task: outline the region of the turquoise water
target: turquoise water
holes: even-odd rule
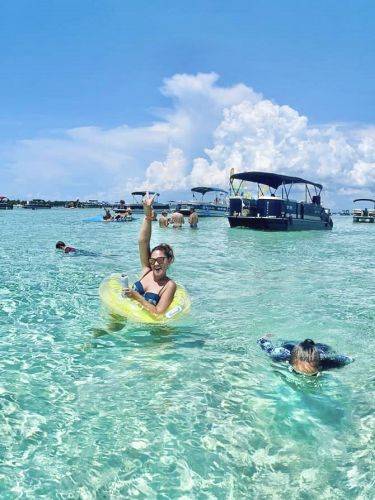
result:
[[[95,215],[97,211],[55,209],[48,211],[26,211],[0,212],[0,434],[0,498],[114,498],[134,496],[159,499],[176,498],[370,498],[374,496],[373,470],[374,416],[374,262],[375,224],[352,224],[351,218],[336,218],[333,232],[265,233],[229,228],[225,219],[203,220],[198,231],[154,228],[153,241],[173,244],[177,259],[169,274],[188,288],[193,301],[192,314],[185,324],[166,331],[128,325],[118,332],[108,332],[109,325],[98,299],[98,285],[109,273],[122,271],[133,272],[138,269],[137,236],[140,220],[127,224],[82,223],[83,218]],[[354,364],[313,379],[294,375],[283,365],[272,364],[256,344],[257,337],[270,332],[276,340],[312,337],[356,358]],[[97,255],[61,255],[54,250],[54,243],[60,239]]]

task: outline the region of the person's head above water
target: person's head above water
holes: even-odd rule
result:
[[[154,277],[156,281],[162,280],[166,275],[167,270],[170,265],[174,260],[174,253],[172,248],[167,244],[163,243],[158,245],[152,249],[149,261],[150,268],[152,269]]]
[[[64,242],[62,241],[58,241],[55,246],[56,249],[64,249],[66,246]]]
[[[320,355],[314,341],[310,339],[305,339],[304,341],[294,346],[291,353],[290,364],[295,371],[308,375],[316,375],[319,371]]]

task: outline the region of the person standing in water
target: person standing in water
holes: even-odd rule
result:
[[[189,223],[191,228],[197,228],[198,226],[198,214],[196,213],[194,208],[191,208],[189,218]]]
[[[180,213],[177,209],[172,213],[171,217],[171,221],[173,225],[173,228],[181,228],[185,221],[184,222],[184,217],[182,213]]]
[[[160,218],[159,216],[159,227],[163,228],[168,227],[169,223],[169,220],[167,216],[168,215],[166,211],[164,211],[161,214]]]
[[[167,244],[163,243],[158,245],[151,250],[150,245],[152,226],[152,205],[154,197],[147,197],[144,201],[144,209],[145,217],[140,230],[139,239],[139,252],[142,269],[140,281],[135,282],[132,289],[128,288],[124,288],[124,295],[137,301],[148,311],[155,314],[161,314],[165,312],[172,302],[176,289],[176,283],[166,275],[169,267],[174,260],[174,254],[172,248]]]
[[[328,345],[317,343],[310,339],[306,339],[302,342],[298,343],[294,342],[285,342],[276,348],[266,335],[256,341],[264,351],[270,356],[273,361],[283,361],[288,362],[293,370],[298,373],[306,375],[317,375],[321,371],[344,366],[354,361],[351,357],[334,353]]]

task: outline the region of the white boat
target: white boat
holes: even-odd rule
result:
[[[354,209],[352,214],[353,216],[353,222],[356,223],[374,223],[375,221],[375,200],[373,199],[356,199],[352,201],[354,202],[352,203],[360,202],[369,202],[374,204],[373,208],[372,209],[364,208],[365,209],[358,208]]]
[[[203,187],[197,187],[190,189],[193,193],[193,200],[189,201],[182,201],[177,204],[175,209],[187,217],[190,213],[193,208],[199,217],[226,217],[228,213],[227,191],[219,188]],[[206,201],[203,197],[208,193],[215,193],[215,199],[212,201]],[[201,200],[196,199],[195,193],[201,194]]]
[[[24,205],[23,206],[24,209],[34,210],[41,209],[51,209],[52,206],[51,203],[41,199],[34,199],[30,201],[29,201]]]

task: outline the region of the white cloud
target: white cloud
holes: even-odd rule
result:
[[[164,81],[161,92],[171,100],[171,108],[159,110],[157,120],[146,127],[123,126],[105,130],[99,127],[79,127],[46,137],[18,141],[10,148],[3,147],[2,154],[3,189],[8,195],[39,196],[55,198],[96,197],[108,199],[119,199],[132,189],[145,188],[163,190],[180,190],[201,184],[227,186],[229,170],[264,170],[304,176],[321,182],[332,190],[346,194],[350,191],[369,193],[375,189],[375,126],[357,127],[341,125],[311,126],[307,119],[289,106],[280,106],[264,98],[244,84],[225,87],[218,85],[218,75],[211,73],[198,75],[177,74]]]
[[[167,157],[165,161],[155,161],[150,164],[145,173],[146,180],[140,185],[145,189],[159,189],[161,185],[163,189],[168,190],[185,189],[188,187],[186,183],[188,176],[188,163],[181,149],[171,147],[168,152]]]

